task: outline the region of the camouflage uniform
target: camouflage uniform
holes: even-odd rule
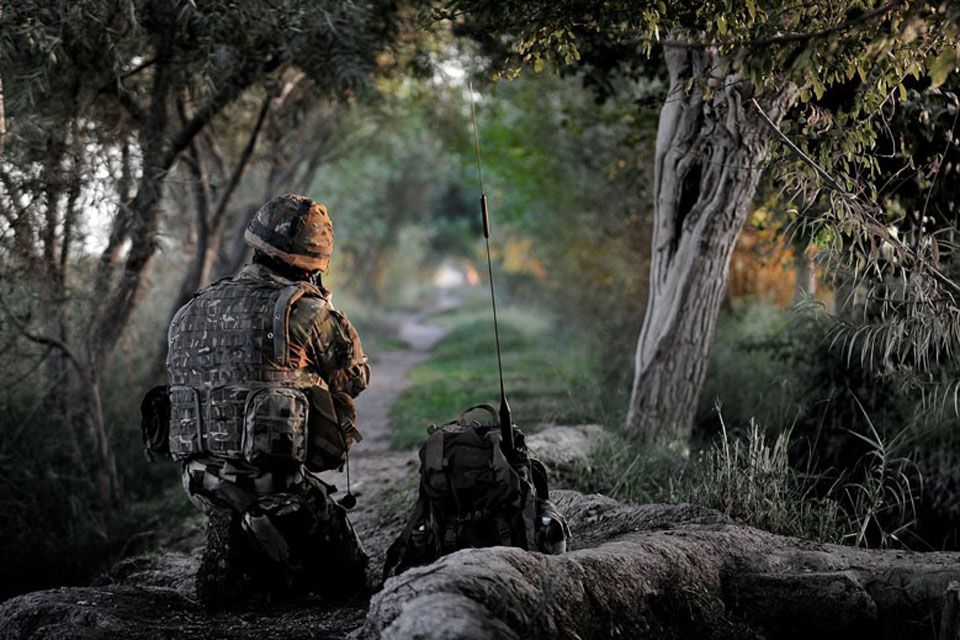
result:
[[[359,440],[353,398],[367,387],[370,370],[357,333],[344,315],[332,308],[329,291],[305,281],[293,281],[263,264],[250,264],[231,279],[222,280],[198,292],[175,316],[169,331],[168,373],[170,380],[170,447],[173,458],[182,460],[182,483],[192,503],[210,516],[207,547],[197,579],[198,595],[207,604],[222,604],[253,591],[283,592],[302,589],[347,591],[364,586],[365,554],[343,508],[330,497],[334,489],[314,473],[341,466],[353,441]]]

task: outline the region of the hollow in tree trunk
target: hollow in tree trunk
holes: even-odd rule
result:
[[[647,436],[685,443],[689,435],[705,374],[718,311],[724,295],[731,256],[769,152],[772,133],[748,101],[754,94],[753,87],[736,73],[725,71],[726,64],[709,49],[670,47],[665,50],[671,88],[659,120],[655,158],[654,195],[654,223],[648,304],[636,352],[635,369],[627,425]],[[786,83],[755,97],[776,124],[797,99],[798,89],[792,83]],[[692,87],[684,87],[692,79]]]

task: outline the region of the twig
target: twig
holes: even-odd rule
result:
[[[862,216],[866,228],[871,228],[884,240],[896,248],[907,258],[914,261],[919,261],[917,254],[898,238],[892,235],[886,227],[869,212],[868,207],[842,187],[837,180],[830,175],[811,158],[804,153],[772,120],[762,108],[755,98],[750,98],[750,102],[761,117],[784,144],[807,165],[811,167],[826,185],[832,189],[847,203]],[[932,277],[960,294],[960,286],[933,266],[923,263]]]
[[[20,332],[23,336],[35,343],[46,345],[59,349],[72,363],[81,375],[86,379],[84,375],[82,363],[70,347],[60,339],[50,336],[32,333],[27,328],[8,307],[3,297],[0,295],[0,306],[13,324]]]
[[[931,196],[937,180],[941,171],[942,165],[953,139],[953,133],[955,132],[958,120],[960,116],[960,108],[958,108],[951,128],[951,136],[946,138],[944,150],[941,154],[937,164],[937,169],[934,175],[933,180],[927,192],[921,216],[920,224],[922,230],[923,218],[925,217],[929,202]]]

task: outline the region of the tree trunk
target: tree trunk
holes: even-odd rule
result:
[[[627,425],[649,437],[686,443],[703,382],[719,309],[725,291],[730,259],[770,149],[771,132],[748,103],[753,88],[737,74],[720,72],[726,67],[710,50],[668,46],[665,54],[672,87],[660,115],[655,158],[654,195],[654,224],[648,305],[636,352],[635,371]],[[797,98],[799,90],[788,82],[775,92],[758,97],[766,112],[778,123]],[[685,82],[694,81],[690,90],[685,90]]]
[[[574,548],[568,553],[553,556],[504,547],[462,550],[387,580],[382,591],[373,596],[364,626],[354,637],[364,640],[415,638],[527,639],[574,640],[612,638],[742,640],[766,639],[873,640],[932,637],[943,606],[944,589],[960,577],[960,554],[860,549],[779,536],[736,523],[717,512],[691,505],[624,505],[603,496],[561,491],[550,494],[571,525]]]
[[[114,455],[109,440],[109,434],[104,421],[100,394],[98,373],[91,366],[83,375],[83,386],[86,393],[88,406],[86,414],[90,436],[93,446],[93,455],[95,463],[94,472],[94,480],[97,494],[103,509],[108,511],[121,502],[122,494]]]
[[[2,77],[2,73],[0,73],[0,156],[2,156],[4,144],[6,136],[6,128],[4,104],[5,103],[3,90]],[[0,23],[2,23],[2,12],[3,7],[2,0],[0,0]]]

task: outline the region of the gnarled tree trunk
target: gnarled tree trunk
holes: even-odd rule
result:
[[[772,133],[747,100],[754,94],[751,85],[736,73],[724,72],[725,60],[715,58],[711,49],[674,46],[665,49],[671,89],[660,115],[655,157],[654,196],[654,225],[648,305],[636,352],[635,371],[627,424],[651,437],[684,442],[688,437],[703,382],[719,308],[723,298],[732,252],[742,228],[764,164],[768,158]],[[778,123],[799,96],[795,85],[788,83],[757,98],[773,121]]]
[[[934,637],[945,589],[960,577],[960,554],[857,549],[780,536],[735,523],[716,511],[690,505],[625,505],[596,494],[590,496],[564,491],[550,495],[572,525],[574,550],[554,557],[507,547],[463,550],[386,580],[383,590],[373,597],[364,627],[354,636],[360,640],[398,640],[402,638],[496,640],[510,639],[577,640],[611,638],[742,640],[776,639],[873,640]]]

